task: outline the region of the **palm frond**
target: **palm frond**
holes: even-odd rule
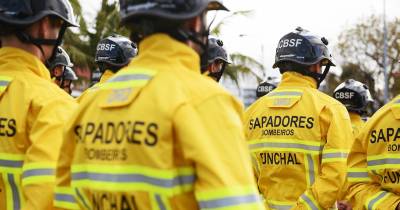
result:
[[[235,17],[240,16],[248,17],[252,15],[254,13],[253,10],[243,10],[241,11],[236,11],[234,12],[230,15],[226,17],[225,17],[215,25],[211,31],[211,35],[212,34],[216,36],[219,36],[221,32],[222,27],[228,23],[228,20],[230,20]]]

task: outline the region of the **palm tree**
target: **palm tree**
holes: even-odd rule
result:
[[[75,65],[88,68],[94,70],[96,67],[94,60],[97,45],[100,40],[114,33],[125,35],[129,34],[125,28],[120,28],[119,25],[120,20],[118,6],[117,1],[109,4],[107,0],[102,0],[101,4],[101,8],[96,16],[96,20],[94,30],[89,30],[85,21],[82,15],[81,7],[78,0],[71,0],[71,3],[77,15],[80,25],[79,33],[75,33],[69,30],[65,35],[64,46],[70,55]]]
[[[228,65],[224,73],[223,77],[231,79],[239,88],[239,78],[247,76],[254,76],[259,83],[263,78],[254,71],[256,69],[264,71],[264,66],[253,58],[243,54],[239,53],[233,53],[229,55],[229,56],[233,64]],[[212,28],[211,34],[215,36],[221,36],[222,27],[228,23],[228,21],[235,17],[240,16],[249,16],[253,13],[249,9],[244,11],[237,11],[219,21],[213,29]]]
[[[234,53],[229,55],[232,62],[232,64],[228,65],[225,70],[224,75],[224,77],[226,77],[230,79],[235,82],[235,83],[239,88],[239,78],[245,76],[255,76],[258,82],[260,82],[264,79],[256,73],[253,69],[264,69],[264,66],[260,63],[254,59],[248,56],[238,53]]]
[[[64,42],[63,46],[69,54],[72,60],[74,61],[75,65],[83,67],[87,67],[87,63],[90,61],[90,57],[88,55],[88,47],[85,41],[83,41],[88,31],[86,22],[82,14],[82,9],[80,4],[78,0],[70,0],[71,3],[80,26],[78,30],[74,29],[67,31],[64,38]]]

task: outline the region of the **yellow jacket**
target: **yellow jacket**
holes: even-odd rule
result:
[[[26,210],[46,210],[53,209],[53,201],[55,174],[55,168],[62,140],[63,125],[72,112],[76,108],[76,104],[71,97],[52,82],[49,72],[39,59],[29,53],[19,49],[6,47],[0,49],[0,210],[7,210],[21,209]]]
[[[352,126],[353,134],[353,135],[355,138],[362,129],[365,123],[359,114],[353,112],[349,112],[349,114]],[[342,189],[341,196],[340,194],[339,200],[346,200],[346,201],[350,198],[346,198],[349,185],[349,182],[346,182],[346,183]],[[354,138],[348,141],[351,141],[350,145],[353,145],[354,141]]]
[[[109,80],[115,73],[110,70],[106,70],[103,74],[100,79],[99,84],[101,84]]]
[[[349,163],[348,179],[350,183],[350,187],[348,191],[348,197],[350,197],[350,201],[354,208],[352,209],[367,209],[382,210],[395,209],[400,202],[400,153],[400,145],[398,141],[400,138],[400,130],[399,126],[400,120],[400,95],[391,102],[379,110],[365,125],[363,129],[357,137],[349,155],[348,165]]]
[[[76,98],[76,102],[79,103],[80,103],[81,99],[85,97],[84,96],[88,91],[89,93],[92,89],[96,89],[100,84],[104,83],[110,79],[111,77],[115,75],[111,70],[106,70],[101,77],[100,81],[97,83],[92,87],[91,87],[83,92],[80,96]]]
[[[350,112],[349,113],[349,114],[353,130],[353,135],[356,136],[358,135],[365,123],[362,119],[360,115],[356,113]]]
[[[66,136],[57,172],[58,187],[55,204],[61,208],[76,208],[73,203],[74,196],[83,210],[87,206],[93,209],[113,209],[113,206],[135,209],[167,209],[176,210],[203,209],[215,209],[222,206],[227,210],[256,210],[263,208],[254,181],[242,126],[242,106],[216,83],[200,74],[199,58],[196,52],[187,46],[163,34],[155,34],[142,41],[139,46],[141,53],[125,68],[121,70],[110,80],[87,92],[80,101],[80,107],[67,125]]]
[[[326,209],[333,207],[345,182],[346,172],[346,159],[350,147],[349,140],[353,138],[349,115],[344,106],[329,96],[317,90],[315,81],[311,78],[294,72],[285,72],[281,84],[273,91],[260,99],[247,109],[245,116],[245,133],[248,140],[259,189],[271,209]]]

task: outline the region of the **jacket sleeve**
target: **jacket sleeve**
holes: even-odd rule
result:
[[[34,100],[31,104],[27,125],[29,134],[30,146],[27,150],[23,166],[22,185],[23,196],[25,197],[25,204],[23,209],[40,209],[44,210],[53,209],[53,199],[55,183],[55,172],[56,164],[62,141],[62,134],[64,123],[68,118],[73,110],[77,107],[72,98],[61,98],[61,96],[57,96],[53,99],[44,101]]]
[[[196,176],[197,178],[194,187],[196,198],[201,208],[213,209],[218,207],[230,210],[255,210],[264,209],[261,199],[258,195],[258,191],[253,176],[249,154],[244,136],[242,124],[242,107],[231,96],[219,95],[210,98],[197,104],[184,104],[177,110],[174,119],[174,127],[177,139],[182,146],[185,158],[194,163]]]
[[[314,184],[302,194],[298,200],[297,209],[302,209],[305,207],[313,209],[328,209],[334,206],[342,188],[345,184],[347,169],[347,157],[354,137],[353,137],[350,119],[346,110],[341,104],[326,106],[320,114],[320,123],[322,136],[326,141],[322,151],[322,155],[319,174],[316,175]],[[319,161],[311,158],[308,162],[312,162]],[[314,169],[314,171],[318,171],[318,169]]]
[[[71,117],[66,124],[63,135],[63,140],[60,151],[62,151],[58,158],[56,170],[56,184],[54,198],[54,205],[55,209],[59,210],[78,210],[80,209],[77,203],[77,194],[71,186],[71,166],[73,159],[76,145],[76,141],[73,124],[74,124],[76,117],[79,113],[77,110]]]
[[[352,147],[351,151],[349,155],[348,164],[348,178],[349,186],[347,196],[346,196],[349,200],[354,209],[380,210],[391,209],[396,209],[396,207],[400,202],[400,196],[394,194],[390,192],[386,191],[382,189],[378,180],[371,178],[371,177],[367,168],[367,145],[369,140],[368,137],[369,129],[365,127],[357,137]]]

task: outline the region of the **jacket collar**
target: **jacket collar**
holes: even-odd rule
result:
[[[303,75],[299,73],[291,71],[287,71],[289,72],[285,72],[282,76],[282,80],[278,87],[307,87],[316,89],[317,88],[317,84],[315,80],[313,78],[306,76]]]
[[[159,33],[150,36],[141,41],[139,45],[139,55],[133,59],[131,63],[127,66],[131,67],[131,66],[147,68],[151,67],[153,70],[159,70],[184,69],[200,73],[200,59],[198,54],[191,48],[185,44],[178,41],[174,39],[168,35]]]
[[[42,62],[35,56],[30,53],[25,51],[21,49],[9,47],[4,47],[0,49],[0,66],[4,65],[8,65],[10,64],[16,67],[11,69],[18,69],[18,71],[29,71],[38,76],[51,82],[50,73],[49,71]]]
[[[355,121],[362,121],[362,119],[360,115],[356,113],[350,112],[349,111],[349,115],[352,122]]]
[[[101,77],[99,83],[103,83],[109,80],[115,73],[110,70],[106,70]]]

